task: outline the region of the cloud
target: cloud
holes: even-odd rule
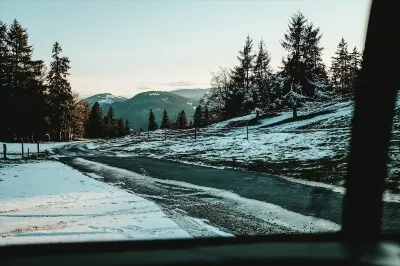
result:
[[[142,90],[157,89],[168,87],[191,87],[196,85],[196,84],[191,82],[185,81],[174,81],[172,82],[143,82],[139,83],[136,87],[136,89]]]

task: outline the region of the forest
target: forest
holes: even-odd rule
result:
[[[111,138],[123,136],[129,134],[129,126],[128,122],[115,117],[112,107],[104,117],[102,111],[97,104],[90,110],[89,104],[77,94],[73,92],[68,78],[70,71],[70,59],[64,55],[61,45],[56,41],[53,45],[50,66],[46,66],[43,60],[32,60],[33,47],[29,44],[27,31],[16,19],[8,26],[0,20],[0,112],[4,115],[0,116],[0,140],[11,141],[38,141],[47,140],[66,141],[83,138]]]

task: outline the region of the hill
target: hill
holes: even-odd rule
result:
[[[95,102],[98,102],[102,107],[105,106],[110,105],[116,102],[122,102],[126,100],[127,100],[127,98],[120,96],[116,96],[109,93],[101,93],[103,94],[98,94],[91,96],[87,98],[86,99],[91,107],[93,106]]]
[[[207,93],[211,90],[209,89],[204,89],[198,88],[196,89],[181,89],[169,91],[172,93],[186,98],[187,98],[197,102]]]
[[[144,92],[136,95],[130,99],[120,102],[115,102],[111,105],[115,110],[116,117],[121,117],[128,120],[133,130],[137,130],[142,129],[147,131],[149,110],[153,108],[157,124],[160,126],[163,111],[166,107],[171,121],[175,121],[180,111],[184,110],[188,118],[188,121],[191,120],[194,113],[194,109],[197,102],[192,100],[169,92],[161,91],[152,91],[148,92]],[[102,111],[107,112],[108,106],[104,106]]]

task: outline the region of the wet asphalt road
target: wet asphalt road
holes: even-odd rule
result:
[[[162,180],[173,180],[188,183],[199,186],[218,189],[234,193],[244,198],[277,205],[287,210],[307,216],[324,219],[340,225],[341,221],[342,201],[343,195],[326,188],[316,187],[287,180],[276,176],[234,169],[219,169],[182,163],[173,161],[136,156],[130,157],[118,157],[99,151],[87,151],[77,144],[65,146],[55,151],[59,154],[65,155],[64,162],[83,171],[90,171],[82,166],[74,165],[73,158],[81,158],[106,165],[115,167]],[[208,199],[216,196],[207,195],[194,189],[178,203],[176,197],[181,189],[173,185],[162,187],[146,187],[128,178],[124,178],[124,188],[140,194],[147,195],[154,201],[163,205],[166,209],[179,205],[179,209],[197,217],[206,219],[218,226],[236,234],[255,234],[274,233],[284,231],[289,232],[291,230],[279,228],[274,232],[274,223],[266,224],[253,214],[235,210],[226,202],[215,200],[218,204],[211,204]],[[400,228],[400,205],[396,203],[386,203],[383,222],[383,228]],[[113,183],[119,178],[109,173],[104,181]],[[169,196],[160,198],[160,194]]]

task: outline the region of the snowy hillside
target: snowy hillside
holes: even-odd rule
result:
[[[122,102],[128,99],[126,98],[121,96],[117,96],[113,95],[110,93],[101,93],[103,94],[98,94],[91,96],[87,98],[86,99],[91,107],[92,106],[93,106],[95,102],[97,102],[102,106],[106,105],[110,105],[116,102]]]
[[[311,181],[320,181],[341,186],[344,179],[346,160],[350,137],[350,125],[354,107],[351,101],[308,105],[299,110],[297,119],[293,119],[291,110],[275,114],[261,115],[259,119],[255,119],[255,114],[240,117],[212,125],[203,129],[197,130],[195,139],[193,130],[182,132],[172,131],[168,132],[158,131],[151,134],[149,141],[146,134],[95,144],[90,144],[87,148],[93,150],[107,151],[118,156],[141,155],[220,167],[237,167],[250,170]],[[390,152],[390,170],[391,178],[387,182],[387,187],[393,190],[400,190],[398,183],[400,179],[400,151],[396,145],[392,145]],[[394,125],[393,144],[397,142],[400,125],[400,114],[398,110]],[[249,122],[248,139],[246,126]],[[400,100],[396,106],[400,108]]]

